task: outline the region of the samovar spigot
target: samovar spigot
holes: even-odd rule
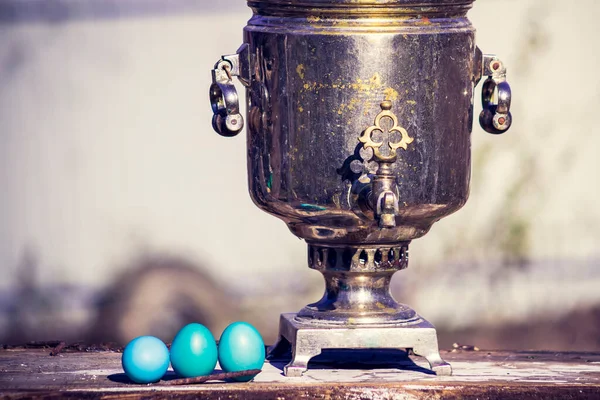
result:
[[[409,144],[414,141],[405,129],[399,125],[398,117],[391,111],[392,101],[385,100],[380,105],[382,111],[376,116],[374,124],[368,128],[360,135],[359,139],[365,149],[371,148],[373,152],[372,160],[378,162],[378,168],[372,180],[372,189],[369,198],[369,206],[373,210],[381,228],[392,228],[396,226],[396,218],[399,214],[399,204],[398,191],[395,174],[392,169],[392,164],[396,162],[397,158],[396,150],[400,148],[407,150]],[[387,132],[390,137],[387,141],[383,137],[381,142],[375,142],[372,135],[379,130],[383,135]],[[391,136],[395,131],[401,135],[399,142],[393,142]],[[382,126],[382,122],[386,119],[391,120],[392,126],[387,128]],[[388,146],[383,146],[386,141]]]

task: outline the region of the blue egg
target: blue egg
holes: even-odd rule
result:
[[[173,369],[179,376],[187,378],[202,376],[211,374],[215,368],[217,361],[217,348],[215,340],[211,332],[203,325],[197,323],[193,323],[186,326],[179,331],[172,342],[170,359]]]
[[[129,379],[137,383],[150,383],[159,381],[167,371],[169,364],[169,351],[166,345],[158,338],[151,336],[143,336],[132,340],[125,348],[122,355],[122,366]]]
[[[254,369],[262,369],[265,359],[265,348],[263,339],[258,330],[248,323],[244,322],[236,322],[229,325],[222,334],[219,343],[218,353],[219,363],[222,369],[227,372],[235,372]],[[255,377],[250,375],[249,377],[233,378],[238,381],[249,381]]]

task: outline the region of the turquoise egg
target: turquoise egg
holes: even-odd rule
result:
[[[122,366],[125,373],[133,382],[140,383],[150,383],[159,381],[167,371],[169,364],[169,351],[166,345],[158,338],[151,336],[144,336],[134,339],[128,343],[123,352],[122,357]]]
[[[218,353],[219,363],[222,369],[226,372],[235,372],[254,369],[262,369],[265,359],[265,349],[264,342],[258,330],[248,323],[244,322],[236,322],[229,325],[222,334],[219,343]],[[249,381],[255,377],[250,375],[249,377],[233,378],[238,381]]]
[[[215,368],[218,356],[216,342],[211,332],[203,325],[196,323],[192,323],[182,328],[177,334],[172,342],[170,359],[173,369],[179,376],[187,378],[202,376],[211,374]]]

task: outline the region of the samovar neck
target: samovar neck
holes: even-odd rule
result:
[[[345,17],[386,17],[445,18],[465,16],[475,0],[369,0],[358,2],[354,0],[299,0],[295,1],[283,0],[248,0],[248,6],[252,8],[256,14],[265,15],[293,16],[300,17],[304,16],[309,17],[317,15],[327,18],[340,16]]]

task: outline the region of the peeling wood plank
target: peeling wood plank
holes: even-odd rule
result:
[[[46,349],[0,350],[0,395],[10,398],[42,397],[97,398],[101,399],[164,397],[182,399],[199,397],[205,398],[258,399],[340,398],[344,399],[499,398],[579,398],[600,397],[600,353],[496,352],[449,352],[443,357],[453,364],[454,375],[450,377],[439,377],[427,373],[426,366],[420,358],[398,358],[397,354],[378,351],[369,352],[369,358],[363,352],[358,363],[350,351],[342,362],[324,357],[311,364],[311,368],[302,378],[287,378],[282,376],[281,369],[286,361],[280,360],[266,364],[261,374],[252,383],[215,383],[174,387],[159,384],[139,385],[129,383],[122,373],[120,362],[121,354],[116,352],[64,353],[51,357]],[[165,379],[175,378],[171,372]]]

